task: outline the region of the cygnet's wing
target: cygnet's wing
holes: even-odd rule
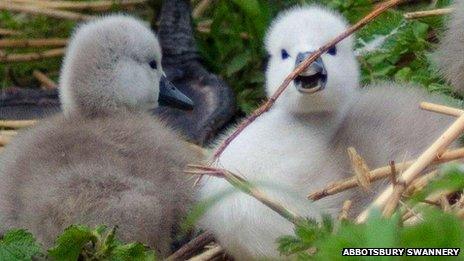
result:
[[[454,11],[447,23],[447,29],[444,34],[442,39],[440,40],[440,44],[434,56],[436,62],[439,70],[450,84],[451,83],[456,91],[464,95],[464,0],[455,0],[453,7]]]
[[[196,48],[192,25],[190,1],[186,0],[165,0],[161,11],[158,35],[163,52],[163,67],[170,81],[175,85],[183,92],[193,99],[195,106],[194,110],[190,112],[182,111],[170,108],[159,108],[157,111],[177,128],[184,132],[190,139],[199,143],[203,144],[212,138],[231,118],[234,114],[235,110],[235,103],[233,94],[230,88],[217,76],[207,71],[200,62],[200,57]]]

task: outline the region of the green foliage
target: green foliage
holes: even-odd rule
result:
[[[3,238],[0,242],[0,260],[32,260],[32,258],[41,254],[41,249],[34,239],[33,235],[21,229],[15,229],[17,230],[12,230],[5,234]]]
[[[137,243],[123,244],[115,238],[116,228],[109,230],[104,226],[99,226],[94,229],[80,225],[73,225],[65,230],[63,234],[59,236],[54,247],[48,251],[48,256],[54,260],[76,260],[81,257],[87,260],[111,260],[115,261],[134,260],[146,261],[151,260],[155,260],[155,252],[147,249],[143,244]]]
[[[286,236],[279,239],[279,251],[284,255],[293,255],[299,260],[371,260],[373,257],[342,257],[342,248],[419,248],[432,247],[437,248],[464,247],[464,222],[452,213],[446,213],[435,207],[421,207],[422,219],[418,224],[405,226],[401,223],[398,213],[387,219],[382,217],[380,211],[376,210],[372,211],[367,221],[362,224],[357,224],[351,221],[344,221],[334,225],[330,218],[325,217],[321,223],[312,220],[308,220],[296,226],[294,235]],[[464,187],[464,172],[461,166],[452,165],[444,168],[444,174],[430,183],[422,192],[414,196],[408,204],[416,203],[435,192],[442,190],[462,191]],[[376,257],[376,260],[402,260],[408,257]],[[421,260],[433,260],[437,257],[421,257]],[[310,251],[316,249],[315,254]]]
[[[31,234],[21,229],[8,231],[0,242],[0,260],[15,260],[19,261],[26,260],[47,259],[60,261],[81,260],[89,260],[127,261],[131,260],[140,261],[153,261],[157,259],[154,251],[150,250],[141,243],[134,243],[124,244],[116,239],[116,228],[109,230],[104,226],[99,226],[94,229],[81,225],[72,225],[63,232],[57,239],[54,247],[48,250],[48,255],[45,255],[42,249]]]

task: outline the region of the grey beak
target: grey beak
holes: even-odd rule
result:
[[[169,82],[165,76],[162,76],[160,82],[160,91],[158,101],[159,105],[164,106],[168,106],[184,110],[192,110],[194,107],[194,103],[191,99],[181,92],[170,82]]]
[[[318,73],[326,74],[326,70],[323,62],[321,58],[319,58],[311,64],[303,74],[307,74],[312,75]],[[307,58],[313,54],[313,52],[305,52],[303,53],[298,53],[297,57],[296,58],[295,67],[297,66]]]

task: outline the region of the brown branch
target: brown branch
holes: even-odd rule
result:
[[[215,245],[206,251],[192,258],[188,259],[190,261],[207,261],[212,260],[220,255],[224,254],[224,250],[221,246],[217,245]]]
[[[49,1],[25,0],[11,0],[7,2],[19,4],[27,4],[36,6],[41,8],[62,9],[84,10],[99,11],[104,11],[111,10],[114,6],[121,7],[131,7],[136,5],[143,4],[147,2],[147,0],[113,0],[109,1],[107,0],[93,1],[89,2],[83,1],[78,2],[76,1]]]
[[[44,51],[31,53],[13,54],[7,54],[0,56],[0,62],[21,62],[30,61],[41,60],[41,59],[57,57],[64,55],[66,49],[62,48],[56,48],[58,49],[53,49]]]
[[[341,192],[358,186],[357,177],[352,177],[343,180],[331,183],[323,189],[314,192],[308,195],[308,198],[314,201],[321,199],[325,197],[337,194]],[[435,165],[451,161],[458,159],[464,158],[464,148],[460,148],[455,150],[446,152],[442,155],[440,157],[436,157],[432,164]],[[369,181],[372,182],[380,180],[391,176],[391,166],[386,166],[374,170],[370,172],[369,177]],[[405,170],[413,164],[416,161],[414,160],[401,163],[395,165],[396,171],[401,171]]]
[[[17,129],[23,128],[30,127],[36,124],[38,122],[35,120],[0,120],[0,128],[4,128]]]
[[[0,10],[5,10],[14,12],[18,12],[30,14],[35,15],[43,15],[55,18],[73,20],[77,21],[88,20],[95,18],[93,16],[81,14],[79,13],[67,11],[52,9],[43,8],[35,6],[24,5],[20,4],[16,4],[8,2],[0,2]]]
[[[58,87],[56,83],[43,73],[38,70],[34,70],[33,72],[33,76],[39,81],[44,88],[45,89],[50,90],[55,89]]]
[[[419,105],[421,109],[429,111],[443,114],[451,116],[458,117],[464,114],[464,111],[459,109],[433,103],[423,102]]]
[[[329,50],[330,48],[346,38],[366,25],[384,12],[392,7],[397,5],[404,0],[390,0],[381,5],[365,17],[331,41],[321,47],[309,57],[299,64],[297,68],[289,74],[273,95],[261,106],[242,122],[232,134],[222,142],[214,154],[214,159],[217,160],[228,145],[249,125],[258,117],[269,110],[287,87],[289,84],[311,64],[323,54]]]
[[[42,47],[57,46],[59,47],[67,45],[68,39],[62,38],[48,38],[46,39],[4,39],[0,40],[0,48],[5,48],[12,47],[16,48],[35,47]]]
[[[432,145],[403,173],[399,179],[398,178],[399,183],[404,183],[406,187],[415,179],[419,176],[421,172],[429,166],[436,158],[441,156],[448,146],[458,138],[464,132],[464,115],[461,115]],[[363,222],[367,219],[369,211],[374,208],[383,208],[389,201],[394,205],[395,198],[390,199],[394,191],[392,186],[389,186],[369,207],[358,216],[357,221],[359,223]],[[402,193],[404,190],[398,189]]]
[[[214,238],[212,234],[207,232],[204,232],[184,245],[166,259],[166,261],[186,260],[196,253],[198,252],[205,247],[205,246],[214,241]]]
[[[453,9],[451,8],[445,8],[441,9],[437,9],[424,11],[411,12],[407,13],[404,14],[404,18],[407,19],[414,19],[427,17],[434,16],[439,16],[448,14],[452,13]]]
[[[208,175],[223,178],[227,180],[232,186],[249,195],[253,197],[286,219],[295,224],[299,224],[302,218],[298,216],[292,211],[291,211],[279,203],[275,201],[269,197],[262,191],[254,185],[243,178],[227,170],[207,166],[189,165],[189,169],[183,172],[188,174],[199,175]]]

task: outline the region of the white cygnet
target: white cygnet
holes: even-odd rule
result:
[[[322,214],[337,215],[345,199],[356,199],[356,212],[375,195],[376,187],[370,195],[362,191],[352,190],[314,202],[305,199],[308,193],[322,188],[330,182],[352,175],[351,167],[346,150],[349,146],[354,146],[372,168],[387,165],[390,160],[402,161],[417,156],[439,136],[453,119],[449,117],[422,111],[418,107],[421,101],[444,102],[444,97],[433,96],[420,89],[411,87],[400,87],[390,83],[379,84],[359,89],[359,67],[353,51],[353,39],[348,37],[324,54],[290,84],[269,112],[265,113],[244,130],[226,149],[219,159],[218,165],[237,173],[253,183],[262,184],[261,188],[273,198],[303,217],[320,218]],[[238,260],[261,259],[266,258],[279,259],[277,237],[293,233],[293,225],[253,198],[243,193],[234,193],[221,199],[208,210],[200,223],[201,227],[212,232],[227,251]],[[274,93],[289,73],[313,52],[347,29],[347,23],[339,14],[318,6],[296,7],[284,12],[272,23],[266,38],[266,49],[271,57],[266,72],[266,89],[269,96]],[[204,179],[201,191],[203,200],[232,189],[227,182],[219,178]]]
[[[32,232],[45,247],[51,246],[56,236],[71,224],[118,226],[118,235],[121,240],[131,242],[138,241],[153,247],[164,257],[169,253],[175,230],[193,203],[195,197],[191,183],[182,172],[187,164],[200,161],[202,157],[199,152],[158,119],[152,117],[147,110],[162,104],[168,104],[187,109],[193,107],[193,102],[167,81],[162,70],[160,46],[156,37],[142,22],[128,16],[117,15],[98,19],[80,26],[73,35],[65,57],[60,79],[61,100],[64,114],[41,122],[36,126],[19,134],[0,156],[0,212],[2,231],[15,227],[25,228]]]
[[[450,20],[447,25],[447,29],[444,34],[444,37],[440,40],[440,44],[438,49],[434,55],[434,60],[436,61],[439,70],[443,75],[453,86],[456,90],[462,94],[464,94],[464,0],[455,0],[455,2],[452,6],[454,10]]]

